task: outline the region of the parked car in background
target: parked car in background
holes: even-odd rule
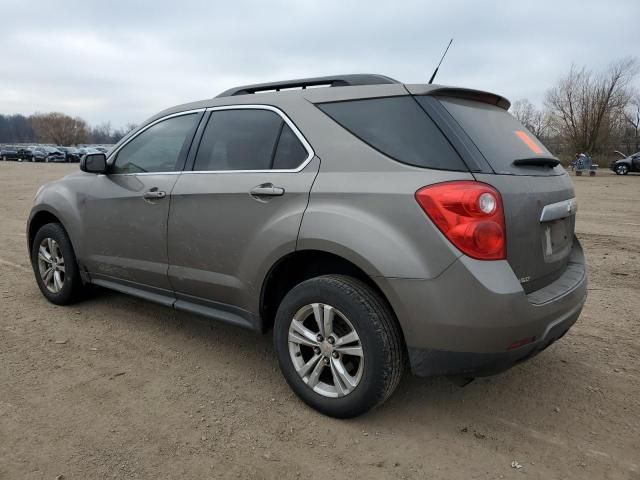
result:
[[[38,146],[33,149],[32,153],[31,162],[44,162],[48,163],[57,162],[65,162],[65,155],[55,147],[47,146]]]
[[[76,162],[76,163],[80,162],[82,155],[79,148],[75,147],[71,147],[71,151],[69,154],[69,161],[72,162]]]
[[[52,162],[59,163],[66,162],[66,157],[65,153],[60,150],[56,147],[44,146],[43,149],[46,153],[45,162]]]
[[[3,161],[14,160],[18,160],[19,158],[18,150],[16,147],[8,145],[3,145],[0,149],[0,157]]]
[[[625,157],[614,161],[610,163],[610,169],[618,175],[626,175],[630,172],[640,172],[640,152],[637,152],[631,155],[626,156],[622,153],[617,151],[613,153],[616,153]]]
[[[80,147],[82,148],[78,148],[78,154],[80,158],[81,159],[83,155],[89,154],[100,153],[104,153],[92,147]]]
[[[80,160],[81,155],[78,148],[74,147],[57,147],[58,149],[59,150],[65,154],[65,161],[68,162],[79,162]]]
[[[393,393],[408,363],[415,374],[471,377],[501,372],[539,353],[564,335],[578,319],[587,295],[586,261],[575,231],[576,200],[571,180],[556,158],[508,111],[510,101],[492,93],[438,85],[406,85],[385,76],[358,74],[236,87],[213,98],[168,109],[148,120],[109,152],[83,156],[79,171],[39,189],[29,218],[27,240],[36,281],[43,295],[53,304],[64,305],[79,299],[86,284],[95,284],[261,332],[273,331],[274,353],[291,388],[306,403],[329,416],[354,417],[385,401]]]
[[[33,148],[32,152],[31,161],[34,162],[45,162],[47,155],[43,147],[39,146],[37,146]]]
[[[18,161],[22,162],[25,161],[30,161],[30,162],[34,161],[34,151],[36,147],[32,146],[23,146],[18,149]]]

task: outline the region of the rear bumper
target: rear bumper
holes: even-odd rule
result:
[[[548,286],[526,295],[507,261],[485,262],[462,256],[439,276],[430,280],[392,279],[380,279],[379,285],[391,303],[402,327],[413,372],[421,376],[469,374],[479,375],[499,372],[538,353],[563,335],[575,323],[581,312],[587,293],[587,276],[582,248],[576,238],[568,265],[562,276]],[[526,339],[534,340],[519,348],[509,349],[513,344]]]
[[[506,370],[523,361],[530,359],[564,336],[578,318],[582,309],[582,304],[577,310],[549,325],[542,338],[527,345],[516,349],[493,353],[456,352],[413,348],[409,348],[408,352],[412,371],[415,375],[425,377],[437,375],[452,375],[485,376],[499,373]]]

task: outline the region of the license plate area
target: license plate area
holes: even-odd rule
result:
[[[566,218],[545,222],[541,224],[542,229],[541,244],[543,255],[545,262],[550,263],[560,260],[568,255],[572,245],[573,235],[573,217],[566,217]]]

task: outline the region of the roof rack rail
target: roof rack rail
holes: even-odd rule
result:
[[[397,84],[401,82],[387,76],[376,74],[350,74],[345,75],[317,77],[257,84],[235,87],[227,90],[219,94],[215,98],[259,93],[269,91],[280,91],[284,89],[291,89],[324,86],[330,87],[387,84]]]

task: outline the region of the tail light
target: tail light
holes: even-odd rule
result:
[[[500,195],[495,189],[486,184],[473,181],[452,181],[425,187],[417,191],[415,196],[418,203],[432,221],[440,230],[457,248],[470,257],[481,260],[498,260],[506,258],[505,223],[502,202]]]

